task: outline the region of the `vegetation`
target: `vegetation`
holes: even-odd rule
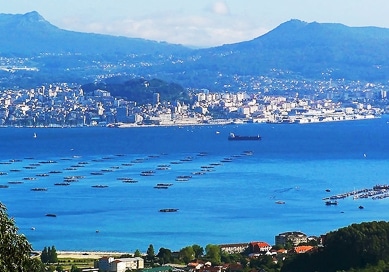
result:
[[[18,234],[18,229],[13,218],[9,218],[4,204],[0,203],[0,271],[4,272],[25,271],[40,271],[41,265],[39,259],[35,259],[31,258],[31,254],[32,248],[30,244],[24,235]]]
[[[58,261],[57,254],[56,250],[54,246],[50,247],[52,248],[48,247],[44,247],[44,248],[41,254],[41,261],[44,263],[57,263]]]
[[[380,221],[382,222],[372,222],[357,224],[353,224],[347,227],[328,233],[325,238],[323,245],[323,249],[310,254],[300,254],[286,261],[282,269],[283,272],[294,271],[318,271],[322,272],[337,271],[389,271],[389,222]]]
[[[154,79],[148,80],[140,78],[137,79],[127,80],[123,82],[117,81],[116,83],[112,78],[109,82],[101,83],[96,83],[86,84],[82,86],[83,90],[87,93],[91,92],[98,89],[105,90],[110,92],[112,96],[125,98],[125,99],[130,101],[134,101],[140,104],[152,104],[154,99],[154,93],[160,93],[160,101],[177,101],[177,100],[186,102],[190,100],[188,94],[183,87],[177,84],[173,83],[168,83],[162,80],[158,79]]]

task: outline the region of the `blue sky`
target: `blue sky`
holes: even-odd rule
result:
[[[22,14],[34,10],[38,12],[48,21],[61,28],[75,31],[99,33],[147,39],[194,46],[207,47],[249,40],[264,34],[282,23],[291,19],[299,19],[306,22],[341,23],[350,26],[375,26],[389,28],[389,0],[383,0],[0,0],[0,13]]]

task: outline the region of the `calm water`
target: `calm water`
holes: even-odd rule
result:
[[[150,243],[158,250],[161,246],[175,250],[195,243],[200,245],[257,241],[265,241],[274,245],[274,236],[283,231],[300,230],[309,235],[319,235],[356,222],[388,219],[389,198],[381,200],[363,199],[354,200],[350,198],[341,200],[337,206],[325,206],[322,198],[330,195],[373,186],[377,184],[389,184],[389,117],[373,120],[305,125],[279,125],[259,124],[216,126],[167,127],[119,129],[95,128],[74,128],[58,129],[6,128],[0,129],[0,171],[8,174],[0,176],[0,183],[10,187],[0,189],[0,201],[7,205],[9,216],[14,217],[21,232],[25,234],[35,249],[42,250],[44,246],[55,245],[58,250],[90,250],[145,251]],[[245,135],[262,134],[263,141],[228,142],[227,137],[230,132]],[[66,177],[75,175],[85,177],[67,186],[55,186]],[[156,183],[173,183],[168,189],[154,189]],[[178,175],[192,175],[191,180],[184,182],[175,180]],[[177,213],[159,213],[162,208],[179,208]],[[132,177],[138,183],[123,183],[119,177]],[[154,176],[140,176],[141,171],[155,171]],[[170,166],[170,170],[156,170],[161,164]],[[211,170],[203,175],[193,175],[203,169]],[[31,191],[32,188],[47,188],[47,191]],[[109,186],[106,188],[91,188],[97,184]],[[216,165],[226,158],[231,158],[232,162],[224,162]],[[8,181],[21,181],[21,184],[9,184]],[[275,204],[277,200],[285,201],[285,205]],[[243,151],[252,151],[252,156],[246,155]],[[49,212],[58,217],[46,217]],[[24,180],[30,176],[37,180]],[[365,206],[363,210],[357,208],[361,205]],[[92,175],[97,171],[102,175]],[[43,177],[38,174],[49,174]]]

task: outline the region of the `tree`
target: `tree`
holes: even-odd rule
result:
[[[150,244],[147,250],[147,252],[146,259],[149,260],[153,260],[155,257],[155,253],[154,248],[152,244]]]
[[[36,261],[30,258],[30,254],[32,250],[32,247],[24,235],[18,233],[18,229],[13,218],[9,218],[7,213],[6,206],[0,202],[0,271],[9,272],[40,271],[35,267]]]
[[[163,248],[160,248],[159,252],[158,252],[157,256],[159,259],[159,263],[162,265],[171,262],[172,258],[172,254],[171,250]]]
[[[57,263],[58,261],[57,253],[55,248],[53,245],[50,250],[49,258],[49,262],[52,263]]]
[[[139,250],[137,249],[134,253],[134,257],[141,257],[141,254]]]
[[[194,259],[195,255],[195,253],[191,245],[181,249],[180,252],[180,257],[185,263],[189,263],[190,261]]]
[[[206,256],[209,261],[214,265],[217,265],[221,263],[221,250],[219,246],[217,245],[208,244],[206,247]]]
[[[200,246],[196,244],[192,245],[192,247],[195,253],[195,258],[200,258],[204,253],[204,249]]]
[[[48,263],[49,259],[48,251],[47,247],[44,247],[44,248],[41,253],[41,256],[40,257],[42,262],[44,263]]]

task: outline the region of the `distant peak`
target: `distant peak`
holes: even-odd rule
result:
[[[284,27],[286,26],[290,28],[304,27],[305,26],[309,24],[307,22],[296,19],[292,19],[290,20],[285,22],[280,25],[280,27]]]
[[[26,12],[23,16],[26,20],[30,21],[45,22],[47,21],[36,11],[32,11],[27,13]]]

